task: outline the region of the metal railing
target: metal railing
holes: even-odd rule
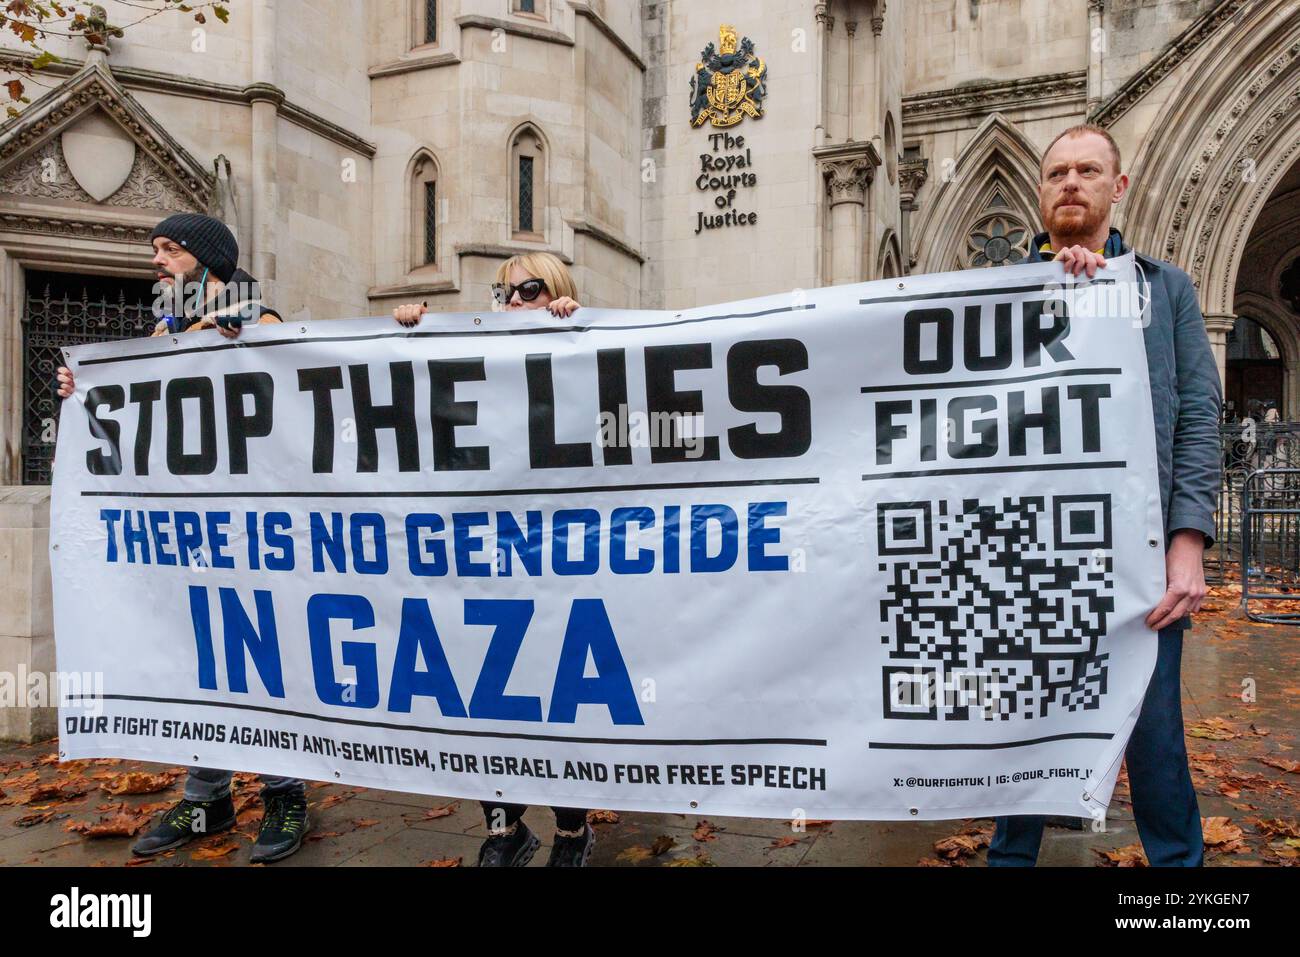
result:
[[[1243,609],[1250,620],[1278,623],[1300,623],[1300,467],[1270,467],[1251,472],[1245,479],[1242,486],[1240,517],[1242,535],[1240,573]]]
[[[1243,520],[1243,494],[1249,477],[1258,471],[1278,469],[1300,469],[1300,422],[1253,423],[1248,420],[1244,423],[1226,424],[1220,427],[1221,453],[1221,477],[1216,524],[1215,545],[1206,555],[1206,580],[1213,584],[1241,581],[1242,554],[1245,528]],[[1290,530],[1279,527],[1276,534],[1290,534]]]

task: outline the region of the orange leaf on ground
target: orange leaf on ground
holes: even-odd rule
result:
[[[1120,867],[1145,867],[1149,866],[1140,844],[1132,844],[1110,851],[1094,848],[1094,853],[1098,854],[1102,859],[1099,866]]]
[[[791,836],[786,836],[773,840],[769,846],[769,848],[776,849],[788,847],[798,844],[799,840]]]
[[[424,866],[436,868],[460,867],[462,863],[462,857],[440,859],[429,862]]]
[[[381,822],[377,819],[364,819],[354,819],[352,822],[356,828],[368,828],[376,825]]]
[[[830,820],[791,820],[787,822],[795,832],[800,832],[806,829],[821,828],[831,826],[834,822]]]
[[[1202,819],[1204,846],[1220,853],[1245,853],[1248,849],[1244,843],[1244,834],[1241,828],[1233,823],[1226,817],[1210,817]]]
[[[1291,773],[1300,773],[1300,761],[1290,760],[1270,755],[1271,756],[1256,757],[1256,760],[1265,765]]]
[[[55,810],[45,810],[47,811],[33,813],[20,817],[14,821],[15,826],[23,828],[50,822],[59,813]]]
[[[677,845],[675,841],[670,835],[661,835],[652,843],[650,849],[654,856],[660,856]]]
[[[720,829],[712,823],[706,820],[699,820],[692,836],[694,841],[704,842],[717,840],[713,833]]]
[[[446,805],[430,809],[425,812],[423,820],[433,820],[453,815],[459,807],[459,802],[453,802]]]
[[[220,859],[229,855],[238,849],[238,844],[232,843],[222,843],[211,846],[198,848],[191,853],[191,859],[199,861]]]
[[[612,824],[619,823],[620,818],[617,812],[606,810],[598,810],[594,809],[587,812],[587,822],[590,824],[600,824],[607,823]]]
[[[992,834],[991,829],[969,831],[942,839],[934,844],[935,853],[941,858],[953,862],[961,862],[975,855],[981,849],[989,845]]]
[[[123,811],[94,823],[84,822],[72,822],[66,826],[66,830],[82,834],[84,838],[93,839],[109,837],[125,837],[132,836],[148,824],[149,816]]]
[[[1219,741],[1230,740],[1240,736],[1224,719],[1215,717],[1186,726],[1186,736]]]
[[[68,782],[63,784],[53,783],[43,784],[35,788],[24,796],[17,799],[17,804],[31,804],[39,802],[56,801],[66,801],[86,794],[88,789],[73,782]]]
[[[157,793],[167,789],[175,782],[175,776],[167,772],[152,774],[140,770],[117,775],[101,785],[102,789],[111,795],[140,795]]]
[[[638,864],[651,858],[655,855],[651,848],[640,845],[636,845],[626,848],[617,855],[617,860],[624,863],[633,864]]]
[[[1295,820],[1250,818],[1246,820],[1269,838],[1282,837],[1293,839],[1300,839],[1300,823]]]

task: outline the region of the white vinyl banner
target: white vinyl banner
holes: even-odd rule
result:
[[[63,407],[53,493],[51,546],[59,671],[86,677],[61,707],[61,757],[110,756],[270,773],[403,791],[529,804],[783,818],[936,819],[1019,813],[1102,814],[1154,663],[1157,638],[1142,623],[1164,591],[1163,535],[1142,324],[1132,257],[1119,257],[1090,282],[1067,280],[1057,264],[963,272],[814,290],[674,313],[583,309],[567,320],[540,311],[428,315],[410,331],[380,318],[245,328],[237,341],[207,332],[66,349],[78,391]]]

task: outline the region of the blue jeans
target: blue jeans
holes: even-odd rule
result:
[[[184,798],[193,801],[204,802],[223,798],[231,794],[232,771],[194,767],[190,769],[184,790]],[[305,782],[298,779],[262,775],[260,779],[263,785],[262,798],[266,798],[281,795],[305,795]]]
[[[1200,812],[1187,761],[1181,705],[1180,667],[1183,631],[1168,628],[1159,632],[1157,662],[1125,754],[1135,822],[1150,866],[1197,867],[1202,865],[1203,847]],[[1033,866],[1037,860],[1045,819],[1041,816],[999,817],[988,854],[988,866]]]

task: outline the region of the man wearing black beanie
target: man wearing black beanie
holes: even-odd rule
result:
[[[262,303],[255,279],[237,267],[239,249],[233,233],[218,219],[197,214],[177,214],[160,222],[151,235],[160,296],[154,312],[161,316],[153,336],[216,329],[227,338],[237,337],[243,324],[281,322],[279,315]],[[165,813],[159,825],[141,837],[131,849],[138,856],[152,856],[180,846],[193,839],[230,829],[237,821],[231,793],[232,771],[191,767],[182,799]],[[251,857],[253,863],[269,863],[297,852],[309,827],[304,781],[263,775],[262,796],[266,809]],[[75,391],[73,372],[63,366],[57,370],[58,395],[68,399]]]
[[[158,336],[182,332],[197,332],[215,328],[226,338],[236,338],[244,323],[268,324],[282,322],[279,314],[262,302],[258,281],[237,266],[239,251],[237,241],[228,227],[218,219],[201,214],[181,213],[166,218],[156,226],[151,235],[158,281],[155,291],[159,293],[154,309],[159,321],[152,334]],[[61,366],[56,373],[56,391],[60,398],[69,398],[75,390],[75,380],[70,369]]]

